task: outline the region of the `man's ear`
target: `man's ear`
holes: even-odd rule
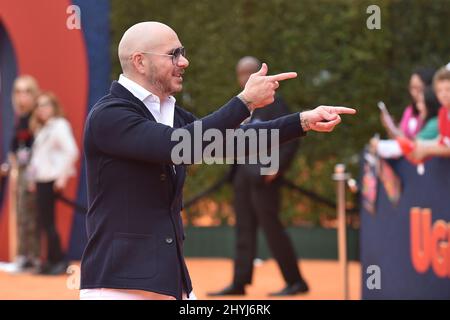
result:
[[[141,74],[145,73],[145,62],[143,58],[142,54],[134,54],[132,57],[132,63],[136,71]]]

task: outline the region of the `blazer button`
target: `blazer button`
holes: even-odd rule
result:
[[[166,240],[165,240],[167,244],[172,244],[173,243],[173,239],[169,237],[170,238],[166,238]]]
[[[166,179],[166,174],[162,173],[160,176],[160,180],[163,181],[167,180]]]

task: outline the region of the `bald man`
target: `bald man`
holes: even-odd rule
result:
[[[124,34],[119,44],[118,53],[123,73],[112,84],[109,93],[98,101],[87,117],[84,135],[84,146],[86,162],[89,207],[86,221],[88,240],[81,262],[81,299],[190,299],[194,297],[190,278],[183,255],[184,234],[181,216],[185,166],[194,162],[193,158],[181,164],[172,160],[172,150],[179,143],[172,138],[186,132],[193,135],[200,122],[202,130],[215,129],[222,133],[229,129],[233,130],[256,109],[272,103],[280,81],[297,77],[293,72],[267,76],[267,64],[251,76],[242,92],[215,112],[199,120],[190,113],[178,106],[173,95],[182,90],[184,72],[189,65],[184,48],[174,30],[166,25],[156,22],[143,22],[130,27]],[[355,113],[352,109],[328,107],[322,106],[310,111],[289,115],[266,123],[243,126],[243,130],[256,129],[279,129],[279,142],[283,143],[302,136],[309,130],[330,132],[341,121],[339,113]],[[199,148],[208,147],[206,143]]]

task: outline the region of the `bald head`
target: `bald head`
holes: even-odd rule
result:
[[[144,22],[138,23],[129,28],[123,35],[118,47],[118,54],[121,66],[124,74],[128,74],[133,73],[132,63],[130,58],[132,54],[138,51],[157,51],[169,41],[174,39],[178,40],[178,37],[174,30],[162,23],[149,21],[150,22]]]
[[[251,56],[248,56],[241,58],[238,62],[236,67],[236,71],[238,79],[238,81],[241,87],[244,88],[246,83],[249,79],[250,75],[258,71],[261,67],[261,62],[256,58]]]
[[[243,70],[253,73],[257,72],[261,67],[261,62],[256,58],[251,56],[247,56],[242,58],[238,61],[237,68],[236,66],[238,73],[240,70],[245,71]]]

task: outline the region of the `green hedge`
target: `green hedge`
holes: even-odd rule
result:
[[[233,258],[235,255],[235,228],[229,226],[207,227],[189,227],[185,228],[186,238],[184,245],[184,254],[188,257],[212,257]],[[337,230],[318,227],[290,227],[285,230],[289,235],[293,244],[297,256],[302,259],[319,259],[334,260],[338,258]],[[347,228],[347,254],[348,260],[359,260],[360,256],[359,239],[359,230],[351,228]],[[272,256],[265,237],[261,231],[258,234],[257,258],[267,259]]]
[[[374,132],[381,132],[376,102],[383,99],[398,118],[408,101],[407,84],[412,68],[421,65],[439,66],[450,61],[450,0],[421,1],[279,0],[240,0],[224,1],[198,0],[191,1],[173,0],[112,0],[112,36],[113,78],[117,78],[120,70],[116,55],[117,45],[125,29],[139,21],[154,20],[166,23],[176,30],[189,55],[190,67],[186,73],[184,91],[177,99],[182,105],[201,117],[214,110],[239,91],[234,72],[236,60],[245,55],[254,55],[268,63],[272,73],[295,69],[300,75],[299,79],[283,83],[281,91],[293,111],[325,104],[353,106],[359,109],[358,117],[346,118],[340,128],[330,135],[310,133],[303,143],[289,175],[295,182],[331,199],[334,199],[334,185],[330,177],[336,162],[350,163],[353,174],[357,176],[357,155]],[[303,219],[318,223],[321,216],[334,216],[334,211],[315,204],[293,192],[286,190],[283,214],[288,223],[295,224]],[[191,166],[184,197],[189,198],[211,183],[228,169],[224,166]],[[381,30],[367,30],[367,6],[377,4],[381,9]],[[232,195],[229,187],[212,196],[219,204],[218,214],[224,222],[228,219],[226,208]],[[200,214],[200,208],[190,210],[191,217]]]

